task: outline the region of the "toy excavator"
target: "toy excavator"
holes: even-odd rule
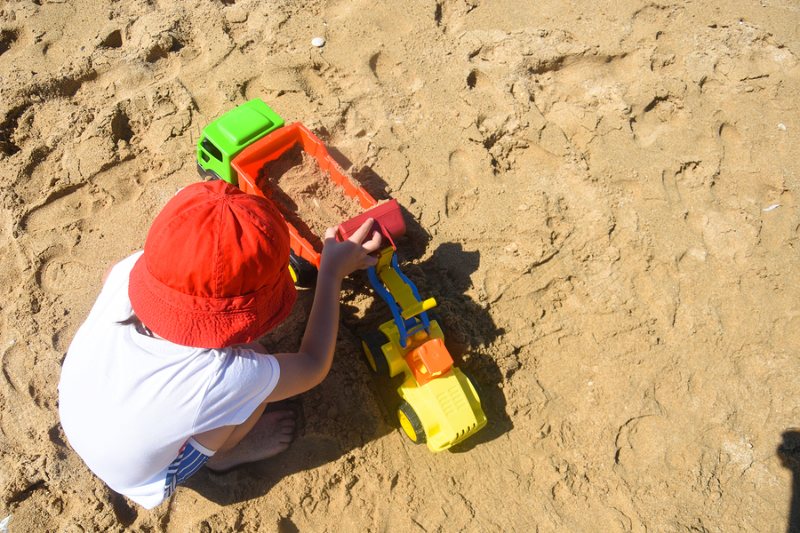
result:
[[[415,285],[400,269],[394,240],[403,235],[406,229],[401,210],[396,200],[378,203],[366,190],[352,181],[330,155],[322,141],[299,122],[284,127],[284,120],[259,99],[241,105],[213,122],[204,129],[197,146],[198,168],[202,174],[220,178],[240,187],[245,192],[268,198],[270,192],[259,189],[257,177],[266,164],[277,159],[296,145],[316,160],[321,171],[340,187],[344,195],[356,199],[366,211],[338,226],[337,239],[345,240],[369,218],[375,219],[371,232],[380,232],[386,246],[378,252],[378,264],[368,269],[368,277],[373,288],[389,307],[393,318],[365,336],[361,344],[372,372],[389,377],[404,375],[397,391],[402,401],[396,413],[402,430],[415,443],[426,443],[431,451],[445,450],[467,438],[486,425],[487,421],[474,381],[456,366],[444,343],[444,336],[437,320],[429,316],[428,311],[437,305],[434,298],[422,299]],[[290,271],[297,286],[311,286],[320,263],[320,253],[289,221],[285,212],[290,233]]]
[[[402,430],[414,443],[426,443],[430,451],[442,451],[464,440],[486,425],[487,420],[481,406],[481,401],[473,381],[456,366],[444,343],[444,336],[438,321],[429,316],[428,311],[437,305],[434,298],[422,299],[416,286],[400,269],[393,237],[400,236],[405,230],[398,204],[387,203],[372,209],[340,225],[337,236],[340,240],[347,239],[367,218],[375,218],[373,231],[379,231],[388,245],[378,252],[378,264],[368,269],[368,277],[373,288],[389,307],[393,318],[381,325],[362,340],[362,347],[370,367],[377,374],[392,377],[402,374],[404,378],[396,390],[403,401],[398,408],[397,415]]]

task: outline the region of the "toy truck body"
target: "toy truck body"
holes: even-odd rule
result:
[[[203,175],[222,179],[237,186],[237,177],[231,166],[234,158],[245,148],[266,135],[284,125],[284,120],[260,99],[253,99],[224,114],[204,128],[197,144],[197,160],[199,172]]]

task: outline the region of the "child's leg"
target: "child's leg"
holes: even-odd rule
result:
[[[164,492],[166,498],[170,497],[178,486],[204,466],[215,472],[223,472],[245,463],[255,462],[275,455],[285,450],[294,438],[297,415],[295,411],[285,409],[264,413],[268,402],[264,402],[255,409],[245,422],[237,426],[227,426],[196,435],[189,439],[168,469]]]
[[[193,438],[202,445],[211,450],[222,452],[230,449],[238,443],[253,427],[262,415],[268,402],[264,401],[251,414],[246,421],[237,426],[225,426],[195,435]]]
[[[245,463],[253,462],[268,458],[285,450],[294,438],[297,414],[293,409],[281,409],[263,414],[268,402],[264,402],[259,405],[245,422],[237,426],[226,426],[193,436],[193,438],[204,447],[216,452],[205,465],[213,471],[223,471]]]
[[[259,461],[276,455],[287,449],[294,438],[296,426],[296,413],[291,410],[277,410],[268,412],[258,419],[253,427],[238,444],[225,451],[219,451],[207,461],[206,465],[210,470],[221,473],[243,464]]]

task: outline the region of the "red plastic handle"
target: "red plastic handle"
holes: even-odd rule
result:
[[[372,236],[374,232],[378,232],[396,249],[394,239],[405,234],[406,227],[399,204],[394,198],[340,224],[337,233],[337,240],[342,241],[348,239],[368,218],[373,218],[375,222],[369,234],[368,238]]]

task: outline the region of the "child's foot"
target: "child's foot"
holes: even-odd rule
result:
[[[278,410],[265,412],[252,429],[234,448],[223,452],[218,452],[206,462],[206,467],[214,473],[224,473],[242,465],[263,460],[276,455],[286,450],[294,439],[296,426],[296,412],[292,410]]]

